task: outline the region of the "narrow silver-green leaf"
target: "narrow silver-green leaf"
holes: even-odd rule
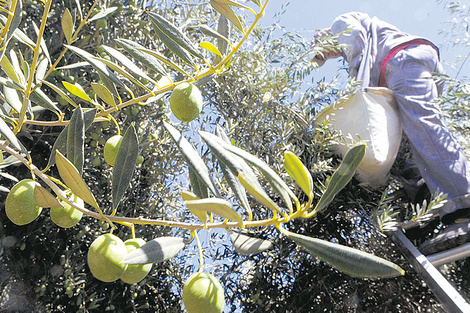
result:
[[[204,133],[200,136],[207,144],[218,161],[225,178],[230,187],[237,198],[248,213],[251,219],[251,208],[244,188],[237,178],[238,172],[242,172],[244,175],[248,176],[251,181],[254,181],[253,184],[257,184],[261,188],[255,174],[245,162],[244,160],[235,155],[234,155],[223,148]],[[230,141],[223,130],[217,127],[216,132],[217,136],[223,140],[229,143]]]
[[[236,155],[237,155],[258,168],[265,176],[270,183],[273,188],[283,201],[290,210],[292,210],[292,202],[291,197],[293,200],[295,196],[282,179],[263,161],[253,155],[222,140],[216,136],[212,134],[205,132],[200,131],[200,136],[207,142],[204,138],[209,139],[214,142],[220,144],[223,148]],[[250,176],[248,176],[244,173],[238,172],[242,174],[244,180],[256,189],[261,189],[256,186]],[[230,166],[229,164],[226,165]]]
[[[21,143],[7,124],[3,119],[4,118],[0,118],[0,132],[4,138],[8,141],[15,150],[20,151],[24,153],[28,156],[29,156],[29,154],[27,150]]]
[[[240,232],[232,232],[230,238],[231,236],[231,241],[237,252],[243,255],[251,255],[260,253],[270,249],[274,246],[271,241],[261,239],[246,235]]]
[[[45,38],[41,38],[40,42],[40,46],[42,50],[42,51],[46,57],[49,61],[50,64],[52,64],[51,58],[48,49],[47,45],[44,39]],[[33,27],[35,31],[36,35],[39,35],[40,31],[36,24],[37,23],[32,22]]]
[[[57,151],[56,154],[56,163],[59,173],[59,174],[63,181],[70,189],[73,193],[98,210],[99,210],[99,206],[93,194],[84,181],[78,171],[75,167],[64,155]]]
[[[193,166],[188,166],[189,178],[191,186],[191,188],[196,196],[199,198],[203,199],[204,198],[208,198],[209,194],[209,190],[207,186],[201,181],[199,177],[195,171],[192,167]]]
[[[59,115],[61,115],[61,111],[57,106],[57,102],[52,101],[39,87],[38,87],[33,90],[33,91],[30,96],[30,100],[34,103]]]
[[[186,240],[182,238],[178,237],[159,237],[148,242],[137,249],[129,253],[121,262],[125,264],[140,264],[159,263],[167,260],[173,258],[177,254],[184,248],[186,244]]]
[[[157,26],[155,26],[154,29],[155,32],[158,37],[168,49],[180,58],[185,62],[193,66],[196,66],[187,50],[184,49],[169,37]]]
[[[58,87],[47,81],[43,80],[41,82],[53,90],[69,103],[73,106],[76,107],[78,106],[67,94]]]
[[[202,159],[197,152],[192,146],[181,134],[176,128],[169,124],[165,122],[162,123],[176,144],[188,164],[194,169],[196,173],[202,181],[216,197],[219,195],[219,191],[216,189],[215,185],[212,181],[208,168]]]
[[[199,58],[204,59],[203,55],[202,55],[192,43],[191,39],[190,39],[181,31],[175,26],[163,17],[153,12],[148,12],[148,15],[153,23],[168,37],[172,40],[177,44],[195,56]]]
[[[198,26],[199,30],[204,34],[208,36],[214,37],[214,38],[226,41],[227,42],[229,42],[229,40],[223,35],[211,28],[207,25],[203,24],[199,25]]]
[[[36,71],[36,83],[39,84],[44,78],[48,68],[49,64],[49,62],[47,58],[44,58],[40,61],[39,62]]]
[[[104,18],[114,13],[118,8],[119,7],[110,7],[102,10],[89,19],[88,22],[91,22],[99,19]]]
[[[115,39],[115,42],[120,46],[127,52],[135,59],[140,62],[146,67],[161,75],[167,75],[165,70],[162,66],[157,58],[153,56],[143,52],[139,49],[145,49],[145,47],[141,45],[130,40],[124,39]]]
[[[1,43],[0,48],[0,60],[4,54],[8,49],[7,50],[7,45],[17,29],[21,21],[22,15],[22,2],[23,1],[19,0],[16,3],[16,7],[14,8],[9,8],[10,10],[9,9],[10,14],[8,15],[8,19],[10,26],[8,30],[6,35]],[[4,2],[9,4],[11,6],[11,2]],[[5,22],[4,26],[5,24],[6,26],[6,20]]]
[[[62,17],[61,23],[63,32],[65,36],[67,43],[70,44],[72,43],[72,38],[74,30],[73,18],[68,8],[66,8]]]
[[[149,76],[129,59],[123,54],[115,49],[105,45],[102,45],[102,46],[106,52],[108,54],[114,58],[118,61],[132,73],[139,77],[146,79],[150,81],[156,85],[157,83]]]
[[[319,239],[306,236],[287,231],[283,231],[284,234],[298,245],[305,249],[310,253],[325,262],[348,275],[356,277],[367,278],[390,278],[404,275],[405,271],[397,265],[380,257],[349,247]]]
[[[181,73],[189,77],[193,77],[191,75],[187,73],[180,67],[169,59],[155,51],[144,48],[140,48],[139,50],[144,53],[148,54],[155,57],[167,65],[175,69]]]
[[[10,56],[11,64],[15,72],[19,79],[21,85],[25,85],[27,79],[25,74],[28,74],[26,73],[24,73],[19,61],[18,56],[15,51],[14,49],[11,49],[9,55],[10,53]]]
[[[316,205],[314,209],[314,212],[318,213],[327,207],[338,193],[342,190],[353,177],[365,154],[366,144],[362,143],[359,143],[350,148],[343,158],[342,162],[338,168],[333,174],[330,179],[327,187],[325,191]]]
[[[207,199],[192,200],[184,201],[185,205],[190,209],[199,210],[204,210],[215,214],[243,225],[243,220],[239,213],[232,209],[232,205],[227,201],[223,199],[217,198],[205,198]]]
[[[60,151],[62,154],[66,154],[67,152],[68,125],[66,125],[57,137],[52,148],[49,158],[48,163],[45,170],[49,169],[55,162],[56,151]],[[83,111],[83,117],[85,126],[85,130],[89,128],[93,121],[96,114],[96,109],[87,109]]]
[[[207,211],[205,210],[201,210],[188,208],[190,212],[196,216],[199,220],[205,224],[206,224],[207,220]],[[191,192],[183,190],[181,193],[182,199],[185,201],[195,200],[199,200],[200,198],[195,194]]]
[[[7,104],[17,112],[19,113],[21,110],[22,106],[22,102],[19,97],[18,92],[16,89],[11,88],[4,85],[4,86],[3,90],[5,99]]]
[[[125,87],[124,83],[102,62],[100,61],[91,54],[79,48],[69,45],[65,45],[66,47],[78,55],[86,61],[90,63],[97,71],[108,78],[114,83],[121,87]]]
[[[143,88],[149,92],[151,92],[151,89],[149,88],[129,73],[121,67],[115,63],[109,60],[101,58],[97,59],[104,63],[117,73],[123,76],[131,81],[135,84]],[[155,81],[151,80],[152,84]]]
[[[269,208],[275,212],[277,212],[282,214],[283,213],[281,209],[279,207],[266,193],[263,189],[257,188],[257,186],[252,185],[243,175],[242,173],[238,173],[238,178],[241,183],[246,190],[251,195],[261,204],[268,208]]]
[[[238,29],[244,33],[244,30],[239,18],[237,16],[229,5],[225,4],[212,0],[210,2],[210,3],[213,8],[232,22]]]
[[[66,155],[67,157],[77,169],[81,176],[83,172],[84,158],[84,150],[85,128],[83,111],[81,107],[77,107],[74,111],[67,127],[67,142]]]
[[[295,181],[301,188],[306,195],[310,197],[312,192],[313,184],[313,180],[309,171],[297,156],[293,152],[289,151],[285,151],[284,156],[284,167],[287,172]]]
[[[118,151],[113,169],[112,186],[112,202],[114,211],[117,207],[129,185],[134,172],[139,151],[139,143],[135,128],[132,124],[126,131],[123,137]]]
[[[75,0],[75,3],[77,7],[79,14],[80,18],[83,19],[83,13],[81,7],[80,0]]]
[[[217,39],[217,46],[220,52],[224,55],[228,54],[229,41],[231,30],[231,25],[228,20],[225,16],[221,15],[219,18],[217,27],[218,33],[219,33],[226,38],[227,38],[227,40],[223,39]]]

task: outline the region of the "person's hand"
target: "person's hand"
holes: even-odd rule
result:
[[[325,28],[320,30],[315,33],[313,38],[312,47],[316,47],[313,49],[316,53],[310,62],[315,63],[316,67],[322,67],[326,60],[339,57],[343,55],[342,51],[338,49],[336,45],[331,42],[332,33],[330,28]],[[328,38],[331,40],[324,40]]]

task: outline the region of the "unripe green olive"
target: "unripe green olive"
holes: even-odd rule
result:
[[[203,101],[202,95],[198,88],[194,85],[189,83],[183,83],[175,87],[170,97],[170,107],[175,117],[184,122],[188,122],[194,120],[200,113],[202,109]]]
[[[93,276],[98,279],[105,282],[111,282],[120,278],[126,269],[127,265],[120,262],[127,256],[127,248],[123,241],[118,237],[112,234],[108,233],[98,236],[93,242],[88,250],[87,259],[88,265]]]
[[[198,272],[188,278],[183,287],[183,302],[188,313],[221,313],[225,304],[224,293],[223,289],[219,281],[212,275],[208,273]]]
[[[39,183],[31,179],[24,179],[17,183],[8,194],[5,203],[5,209],[7,217],[14,223],[18,225],[25,225],[30,223],[36,219],[40,215],[42,208],[38,206],[35,199],[34,190],[36,186],[39,186]]]

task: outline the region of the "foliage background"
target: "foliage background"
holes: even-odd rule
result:
[[[371,190],[361,187],[354,180],[338,196],[330,206],[328,213],[309,220],[297,220],[289,224],[289,230],[359,248],[395,262],[405,269],[406,276],[394,279],[374,280],[353,278],[343,274],[305,253],[273,229],[265,229],[259,235],[276,243],[273,250],[254,256],[241,256],[235,252],[225,231],[200,231],[207,262],[205,269],[221,279],[226,295],[226,312],[338,312],[368,312],[377,310],[399,312],[443,311],[437,301],[395,249],[389,239],[377,230],[371,217],[382,197],[382,190]],[[246,45],[235,56],[228,71],[197,84],[203,89],[206,102],[203,114],[193,123],[178,126],[193,143],[218,178],[222,176],[217,164],[195,133],[199,129],[213,131],[216,124],[224,126],[236,144],[264,160],[288,182],[288,176],[282,168],[283,151],[293,150],[312,172],[318,196],[329,173],[339,162],[329,150],[329,143],[335,137],[324,129],[313,129],[313,119],[317,112],[343,95],[347,88],[334,80],[312,80],[313,67],[309,62],[310,40],[294,33],[274,36],[275,26],[256,30]],[[109,224],[88,218],[72,229],[61,229],[52,224],[46,211],[33,223],[22,227],[16,226],[7,219],[2,208],[0,212],[1,261],[0,266],[0,310],[6,312],[182,312],[180,297],[182,283],[198,267],[196,246],[192,245],[174,259],[154,266],[150,276],[138,285],[128,285],[120,282],[102,283],[93,278],[86,265],[86,250],[95,237],[108,231]],[[161,119],[177,122],[170,114],[167,96],[146,106],[134,105],[115,114],[123,130],[134,121],[140,140],[145,163],[138,167],[118,213],[127,216],[150,216],[155,218],[188,220],[192,218],[184,208],[178,191],[189,188],[187,165],[161,126]],[[114,45],[114,38],[129,38],[147,47],[161,49],[150,24],[133,1],[98,1],[100,8],[119,6],[119,10],[110,17],[85,25],[76,44],[97,56],[100,44]],[[117,131],[107,123],[95,123],[87,132],[84,178],[103,207],[109,207],[111,170],[104,162],[102,155],[104,141]],[[198,43],[202,36],[195,26],[203,22],[217,28],[217,14],[207,5],[202,5],[197,1],[161,1],[151,3],[151,8],[183,28]],[[468,102],[470,94],[467,82],[448,79],[446,93],[441,100],[452,127],[461,135],[463,143],[468,139]],[[52,145],[62,127],[27,126],[18,136],[34,157],[35,164],[42,169],[46,165]],[[54,1],[44,37],[53,61],[61,53],[64,40],[60,24],[65,6],[73,12],[77,2],[70,0]],[[53,83],[77,81],[89,91],[90,82],[100,79],[88,67],[58,71],[50,78]],[[19,28],[32,38],[36,38],[31,22],[41,22],[42,4],[35,1],[24,1],[24,17]],[[469,262],[464,260],[443,268],[465,297],[470,292],[466,274]],[[179,230],[160,227],[136,227],[138,235],[148,240],[166,234],[179,234]],[[2,171],[20,179],[29,175],[27,169],[22,165],[3,167]],[[393,172],[402,175],[400,168],[410,157],[404,148]],[[405,195],[394,200],[392,205],[408,208],[413,200]],[[67,53],[61,66],[81,61],[75,54]],[[31,56],[20,42],[12,42],[10,47],[23,52],[26,59]],[[116,234],[122,238],[131,236],[127,227],[119,227]],[[45,111],[38,114],[41,120],[53,119],[51,112]],[[84,13],[93,5],[93,1],[80,1]],[[15,182],[3,177],[0,185],[11,188]],[[400,181],[391,180],[390,190],[401,187]],[[220,186],[230,198],[225,181],[220,180]],[[432,232],[436,225],[432,224],[423,232]],[[72,108],[62,105],[68,117]],[[233,42],[240,35],[232,30]],[[468,12],[462,9],[457,13],[468,16]],[[167,57],[172,58],[171,52],[163,50]],[[51,90],[47,90],[51,98],[56,97]],[[304,81],[312,81],[305,89]],[[0,195],[3,204],[6,192]],[[175,82],[182,78],[174,75]]]

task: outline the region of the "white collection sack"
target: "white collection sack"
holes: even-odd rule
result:
[[[382,87],[368,87],[359,89],[347,99],[338,102],[320,112],[316,119],[317,123],[329,119],[331,126],[341,133],[346,142],[338,143],[332,148],[342,157],[349,149],[349,144],[359,141],[363,141],[367,144],[365,156],[357,171],[357,178],[363,183],[372,187],[377,187],[385,185],[388,179],[388,174],[396,158],[400,145],[402,134],[402,129],[396,102],[392,91]]]

